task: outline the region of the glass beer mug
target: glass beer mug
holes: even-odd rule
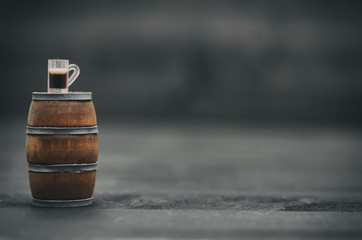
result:
[[[49,59],[48,62],[48,92],[51,93],[67,93],[68,91],[69,86],[74,82],[79,75],[80,74],[80,70],[78,66],[74,64],[69,64],[69,60],[63,59]],[[73,71],[73,72],[69,78],[69,71]]]

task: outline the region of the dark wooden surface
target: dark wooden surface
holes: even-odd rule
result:
[[[281,126],[277,127],[240,124],[192,122],[127,122],[99,119],[99,135],[100,151],[94,205],[75,209],[45,209],[32,206],[27,174],[27,165],[25,155],[25,134],[26,116],[14,118],[4,118],[0,121],[3,127],[0,137],[0,239],[97,239],[134,238],[195,238],[217,239],[221,238],[274,239],[343,239],[350,238],[361,239],[362,233],[362,133],[360,129],[337,127],[301,127]]]
[[[28,126],[41,127],[72,127],[89,126],[93,126],[97,124],[95,111],[93,101],[76,101],[72,100],[62,101],[55,101],[32,101],[29,109],[28,120]]]

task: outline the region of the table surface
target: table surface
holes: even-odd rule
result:
[[[358,128],[298,126],[268,126],[243,124],[179,121],[151,121],[143,122],[99,120],[99,164],[93,205],[79,208],[40,208],[31,205],[31,197],[27,175],[27,165],[25,155],[25,133],[26,117],[6,117],[1,120],[3,128],[0,137],[0,238],[33,239],[62,239],[167,238],[190,238],[217,239],[221,238],[276,239],[316,239],[351,238],[362,239],[362,131]]]

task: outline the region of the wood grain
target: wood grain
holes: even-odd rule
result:
[[[89,134],[87,135],[27,135],[26,140],[26,155],[28,163],[49,165],[58,164],[73,164],[92,163],[97,162],[98,154],[98,139],[97,134]],[[48,200],[62,200],[79,199],[92,197],[94,188],[96,171],[86,172],[80,172],[38,173],[29,171],[29,179],[32,194],[34,198]],[[33,100],[30,107],[28,117],[28,126],[39,127],[80,127],[93,126],[97,125],[95,109],[92,101],[37,101]]]
[[[62,200],[81,199],[88,198],[92,197],[95,183],[96,175],[96,171],[92,171],[90,172],[59,173],[41,173],[29,172],[29,178],[32,195],[34,198],[48,200]]]
[[[97,162],[98,156],[98,138],[97,134],[92,134],[88,135],[27,135],[26,140],[26,155],[28,163],[39,164],[73,164],[92,163]]]
[[[35,101],[33,100],[30,107],[28,117],[28,126],[43,127],[73,127],[92,126],[97,125],[95,109],[92,101]]]

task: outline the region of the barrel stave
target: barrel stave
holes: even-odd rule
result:
[[[74,92],[67,94],[54,94],[34,92],[28,115],[28,122],[26,142],[26,156],[29,164],[28,171],[30,186],[35,205],[40,206],[82,206],[91,204],[96,176],[96,170],[98,155],[98,148],[97,123],[95,110],[91,96],[92,94],[88,92]]]
[[[92,126],[97,125],[96,115],[94,106],[92,101],[39,101],[33,100],[30,106],[28,118],[28,126],[41,127],[73,127]]]
[[[72,164],[93,163],[97,162],[98,156],[98,138],[97,134],[91,134],[87,135],[27,135],[26,140],[26,156],[29,163],[40,164]]]
[[[72,200],[89,198],[93,196],[94,187],[96,178],[96,171],[85,172],[55,173],[38,173],[29,171],[29,178],[32,195],[35,199],[54,200]]]

